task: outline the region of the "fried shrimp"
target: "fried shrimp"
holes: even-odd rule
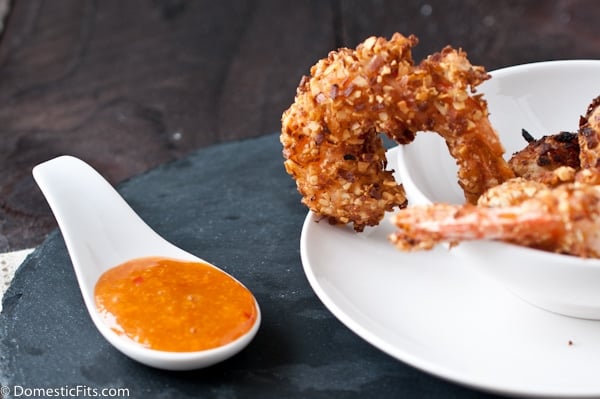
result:
[[[573,183],[564,184],[553,188],[534,186],[526,180],[521,180],[522,186],[517,182],[507,182],[495,188],[495,196],[508,195],[498,203],[504,206],[488,206],[436,204],[409,208],[399,211],[393,220],[399,230],[389,238],[399,249],[406,250],[429,249],[441,242],[457,243],[465,240],[488,239],[501,240],[554,252],[584,257],[600,258],[600,187]],[[530,193],[519,196],[514,193],[520,187]]]
[[[513,177],[513,173],[502,156],[504,151],[496,133],[489,123],[487,105],[480,95],[474,95],[475,87],[489,77],[483,67],[471,65],[464,52],[448,47],[424,60],[418,65],[414,65],[410,49],[418,43],[415,36],[405,37],[397,33],[389,41],[383,38],[369,37],[354,50],[345,48],[334,51],[312,67],[310,77],[304,77],[298,87],[294,103],[283,113],[281,139],[286,170],[295,180],[303,202],[314,212],[327,218],[333,223],[353,223],[355,230],[362,231],[364,227],[378,224],[386,211],[407,206],[403,186],[397,184],[390,170],[386,170],[385,150],[379,132],[401,144],[411,143],[418,131],[433,131],[442,135],[459,166],[458,179],[468,202],[474,203],[486,189]]]

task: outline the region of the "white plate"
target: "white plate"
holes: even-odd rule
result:
[[[350,227],[333,226],[309,213],[303,227],[301,239],[301,254],[305,272],[312,287],[325,306],[343,323],[361,337],[386,353],[421,370],[451,381],[478,389],[506,394],[548,397],[600,397],[600,322],[565,317],[539,309],[521,300],[477,270],[477,265],[464,264],[443,246],[431,252],[403,253],[395,249],[386,239],[393,229],[389,220],[384,220],[379,226],[357,234]],[[395,150],[390,150],[389,159],[395,160]]]

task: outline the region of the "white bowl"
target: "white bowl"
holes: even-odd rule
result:
[[[579,116],[584,114],[591,100],[600,94],[600,61],[590,60],[569,60],[544,62],[515,66],[491,72],[492,78],[478,88],[488,102],[491,122],[498,132],[505,149],[507,159],[515,152],[525,147],[527,143],[521,135],[521,129],[525,129],[535,137],[566,131],[577,132]],[[479,270],[503,284],[514,293],[528,302],[544,309],[569,316],[593,319],[600,319],[600,260],[586,259],[565,255],[555,254],[501,242],[480,240],[462,243],[450,251],[462,257]],[[434,133],[420,133],[414,142],[398,149],[398,173],[407,193],[410,205],[440,202],[460,204],[465,202],[463,194],[457,182],[457,166],[440,136]]]

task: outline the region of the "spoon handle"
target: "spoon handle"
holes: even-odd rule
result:
[[[33,170],[33,176],[50,206],[59,226],[82,288],[92,289],[100,274],[111,267],[133,258],[152,255],[176,257],[187,259],[196,258],[166,241],[151,229],[131,208],[110,184],[91,166],[79,159],[71,156],[61,156],[35,166]],[[82,273],[82,268],[86,268],[86,272]]]

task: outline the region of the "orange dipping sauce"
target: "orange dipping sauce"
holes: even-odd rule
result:
[[[219,347],[233,341],[250,330],[257,318],[257,309],[253,295],[245,287],[225,273],[207,264],[156,257],[150,257],[131,260],[108,270],[99,279],[95,288],[95,300],[97,309],[104,320],[114,331],[131,339],[146,347],[158,350],[179,352],[204,350]]]

